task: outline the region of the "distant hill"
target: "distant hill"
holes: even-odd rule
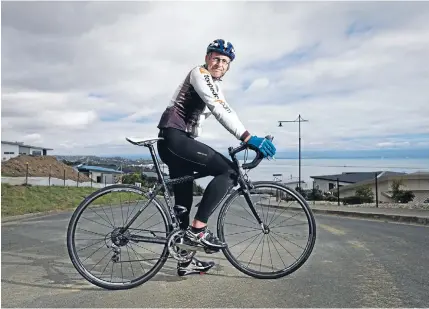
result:
[[[84,182],[91,181],[91,179],[82,173],[78,174],[72,167],[59,161],[53,156],[42,156],[20,155],[3,162],[1,163],[1,172],[2,176],[21,177],[25,177],[27,173],[27,162],[28,164],[28,177],[48,177],[50,176],[54,178],[63,179],[65,170],[65,179],[71,179],[69,180]]]

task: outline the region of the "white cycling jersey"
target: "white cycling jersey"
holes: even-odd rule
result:
[[[243,140],[250,135],[238,117],[236,113],[228,104],[222,92],[219,81],[213,79],[207,69],[202,66],[195,66],[188,74],[184,80],[177,88],[172,98],[170,103],[162,115],[158,127],[159,129],[166,128],[174,128],[189,132],[192,136],[196,137],[201,134],[203,121],[213,114],[218,121],[232,134],[239,140]]]

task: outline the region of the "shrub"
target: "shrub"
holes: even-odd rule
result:
[[[372,203],[374,200],[374,194],[370,186],[360,186],[356,191],[355,195],[360,198],[363,203]]]

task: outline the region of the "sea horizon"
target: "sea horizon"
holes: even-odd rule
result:
[[[351,158],[305,159],[301,158],[301,181],[305,182],[303,188],[311,188],[313,180],[310,176],[317,176],[339,174],[347,172],[373,172],[386,171],[407,173],[420,172],[429,172],[429,160],[426,158],[362,158]],[[248,176],[252,181],[281,179],[284,182],[293,182],[299,180],[299,159],[277,159],[275,160],[263,160],[256,168],[249,171]],[[206,187],[213,177],[206,177],[201,179],[197,179],[196,183],[204,188]],[[251,158],[246,160],[247,163],[253,160]],[[281,176],[274,176],[274,174],[281,174]],[[243,163],[242,159],[239,163]]]

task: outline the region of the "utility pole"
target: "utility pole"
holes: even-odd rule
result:
[[[298,117],[296,120],[290,121],[289,120],[285,121],[279,121],[279,127],[282,127],[282,123],[294,122],[298,122],[299,124],[299,181],[298,185],[301,190],[301,122],[308,122],[308,120],[304,120],[301,116],[300,113]]]

